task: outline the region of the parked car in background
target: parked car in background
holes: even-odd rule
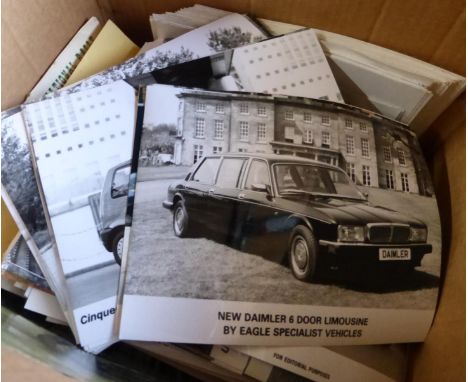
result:
[[[213,155],[202,158],[184,179],[170,186],[163,206],[173,212],[173,229],[176,236],[181,237],[203,234],[201,228],[207,228],[221,238],[223,242],[247,252],[259,250],[268,254],[270,259],[281,263],[287,260],[294,276],[299,280],[314,281],[323,269],[380,269],[386,271],[402,270],[407,271],[419,266],[424,255],[432,251],[432,246],[427,243],[427,227],[423,222],[386,207],[372,206],[342,169],[323,163],[297,157],[271,154],[229,154]]]

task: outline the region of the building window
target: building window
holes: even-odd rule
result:
[[[393,171],[387,169],[386,172],[386,184],[388,189],[393,189],[395,188],[394,181]]]
[[[354,148],[355,150],[354,143],[354,138],[351,136],[346,136],[346,153],[350,155],[354,155]]]
[[[285,129],[285,142],[293,143],[294,141],[294,136],[295,128],[291,126],[286,126]]]
[[[326,131],[322,131],[322,147],[324,147],[329,148],[331,144],[331,139],[330,132]]]
[[[404,192],[408,192],[410,191],[409,186],[408,174],[406,173],[401,173],[401,181],[402,189]]]
[[[330,126],[330,116],[328,115],[322,115],[321,118],[321,122],[323,125]]]
[[[308,123],[312,123],[312,114],[308,112],[304,112],[304,122]]]
[[[384,156],[384,161],[387,162],[392,162],[391,151],[389,146],[384,146],[383,150]]]
[[[249,136],[249,123],[245,121],[241,121],[240,124],[240,140],[244,140],[244,141],[248,140]]]
[[[363,165],[362,168],[362,181],[363,185],[368,186],[372,185],[371,184],[370,170],[370,166],[366,165]]]
[[[193,163],[196,163],[199,159],[203,157],[203,145],[194,145],[194,159]]]
[[[245,148],[240,148],[239,147],[238,152],[242,153],[246,153],[247,151],[247,149]]]
[[[369,158],[370,155],[369,150],[369,140],[366,138],[361,138],[361,148],[362,156],[368,158]]]
[[[199,112],[206,112],[206,103],[198,102],[196,104],[196,111]]]
[[[204,138],[205,136],[205,120],[197,117],[196,122],[195,137],[198,138]]]
[[[220,146],[214,146],[213,149],[213,154],[218,154],[222,152],[222,147]]]
[[[249,108],[248,104],[244,103],[242,104],[240,104],[240,113],[243,114],[249,114]]]
[[[224,139],[224,121],[220,120],[215,120],[215,124],[214,139],[220,140]]]
[[[225,113],[225,109],[224,104],[216,104],[215,108],[215,112],[220,114],[224,114]]]
[[[353,129],[353,123],[351,119],[345,119],[345,127],[349,129]]]
[[[361,133],[362,132],[366,132],[368,131],[368,127],[366,123],[365,122],[360,122],[359,124]]]
[[[401,149],[399,149],[397,150],[398,154],[398,160],[400,165],[405,166],[406,166],[406,159],[405,152]]]
[[[312,129],[305,129],[304,142],[310,144],[312,144],[314,142],[313,131]]]
[[[294,115],[293,111],[289,110],[287,110],[286,112],[285,110],[284,116],[286,120],[294,120]]]
[[[265,142],[266,140],[266,124],[262,123],[259,123],[257,127],[257,140],[261,142]]]
[[[266,107],[262,105],[260,105],[257,107],[258,115],[260,116],[264,116],[268,115],[266,113]]]
[[[350,162],[346,163],[346,171],[348,175],[354,183],[356,180],[355,167],[354,163],[348,163]]]

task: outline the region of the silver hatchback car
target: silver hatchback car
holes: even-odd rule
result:
[[[98,232],[103,244],[107,251],[113,252],[116,262],[120,265],[122,255],[126,208],[129,185],[130,165],[130,161],[126,161],[110,169],[106,176],[99,200],[99,215]]]

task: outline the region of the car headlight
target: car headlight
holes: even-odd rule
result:
[[[410,232],[409,241],[412,242],[423,242],[423,243],[427,241],[427,230],[426,228],[422,228],[410,227]]]
[[[338,228],[338,241],[345,242],[363,242],[365,239],[365,227],[361,226],[360,226],[339,225]]]

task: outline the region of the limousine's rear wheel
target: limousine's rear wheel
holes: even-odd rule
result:
[[[173,219],[173,227],[175,235],[182,238],[189,236],[190,227],[189,226],[189,217],[184,204],[180,199],[176,204],[174,208]]]
[[[315,238],[310,229],[302,225],[298,225],[294,229],[291,235],[289,247],[289,262],[292,273],[298,279],[304,281],[313,281],[316,275],[317,251],[317,243]]]

